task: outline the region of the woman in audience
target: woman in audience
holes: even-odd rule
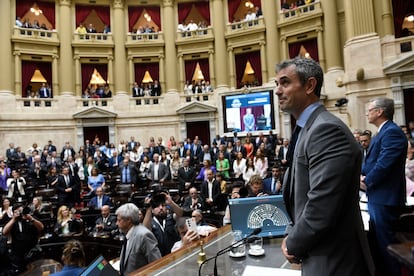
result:
[[[0,225],[2,226],[6,225],[9,220],[13,217],[13,212],[10,199],[8,198],[3,198],[0,208]]]
[[[182,164],[178,151],[174,151],[172,158],[170,162],[170,168],[171,176],[173,180],[176,180],[178,176],[178,171]]]
[[[246,139],[244,145],[243,145],[246,150],[246,158],[253,158],[254,146],[252,142],[251,143],[251,139],[250,137],[246,137]]]
[[[140,167],[139,169],[141,178],[146,179],[148,175],[149,170],[152,163],[148,155],[145,155],[143,158],[143,160],[140,165]]]
[[[204,166],[201,169],[199,173],[196,178],[198,180],[207,181],[207,172],[210,168],[212,170],[213,174],[216,174],[216,169],[215,167],[211,165],[211,161],[209,160],[204,160],[203,163]]]
[[[267,177],[268,161],[267,157],[265,157],[261,149],[260,148],[256,150],[256,155],[254,158],[254,165],[257,173],[263,178]]]
[[[89,156],[87,159],[86,163],[84,167],[84,171],[85,179],[91,175],[92,174],[92,170],[93,168],[97,168],[97,164],[96,166],[93,156]]]
[[[47,177],[47,188],[53,188],[58,181],[57,167],[51,167],[49,170]]]
[[[51,274],[51,276],[65,276],[80,275],[84,269],[86,256],[84,250],[83,246],[81,242],[77,240],[70,240],[65,244],[61,258],[64,265],[63,269],[59,272]]]
[[[243,178],[245,182],[246,186],[249,181],[251,176],[257,174],[257,172],[255,168],[254,163],[252,158],[247,158],[246,161],[246,165],[245,169],[243,173]]]
[[[98,169],[97,168],[93,168],[91,171],[91,175],[89,176],[88,177],[88,187],[90,191],[89,194],[92,195],[95,193],[96,188],[101,187],[103,188],[105,185],[105,179],[103,175],[99,173]]]
[[[227,179],[230,177],[229,173],[230,167],[230,163],[228,159],[224,157],[224,152],[219,152],[218,157],[218,158],[216,161],[216,168],[217,172],[221,173],[222,176],[226,179]]]
[[[237,152],[236,156],[236,160],[233,163],[233,169],[234,177],[238,179],[241,179],[246,168],[246,159],[243,158],[243,156],[242,152]]]
[[[4,160],[1,160],[0,163],[0,190],[7,191],[7,178],[9,178],[11,174],[11,172],[10,168],[7,167],[6,164]]]
[[[20,176],[20,172],[16,170],[13,170],[12,173],[13,178],[11,178],[7,179],[8,195],[9,198],[21,198],[25,197],[25,192],[24,187],[26,184],[26,180],[22,177]]]
[[[73,217],[72,213],[67,206],[63,205],[58,209],[57,218],[57,222],[56,222],[54,230],[56,234],[61,235],[67,235],[71,232],[72,229]]]
[[[34,197],[31,204],[30,203],[29,207],[31,210],[31,214],[37,218],[40,218],[40,215],[43,211],[44,213],[43,207],[43,203],[41,197]]]

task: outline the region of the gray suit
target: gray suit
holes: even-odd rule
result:
[[[287,210],[291,215],[292,223],[287,228],[288,237],[286,241],[288,253],[302,260],[302,275],[306,276],[313,275],[362,275],[373,275],[373,265],[360,214],[358,194],[361,163],[362,157],[359,147],[349,129],[337,118],[328,112],[323,106],[319,106],[310,116],[300,133],[294,154],[291,171],[292,175],[290,186],[286,182],[289,177],[285,177],[283,187]]]
[[[149,172],[148,178],[152,180],[153,184],[154,182],[159,182],[160,180],[164,180],[163,181],[167,179],[169,175],[169,169],[164,163],[160,162],[159,161],[158,174],[158,180],[156,181],[154,178],[154,168],[155,164],[153,162],[150,167]]]
[[[126,234],[129,238],[127,244],[125,256],[125,275],[126,275],[162,257],[157,245],[157,240],[151,231],[144,226],[140,224],[129,230],[133,232]]]

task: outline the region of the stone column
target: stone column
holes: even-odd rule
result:
[[[124,5],[123,0],[113,0],[113,12],[115,24],[113,24],[113,32],[112,32],[115,46],[114,53],[114,75],[113,79],[115,94],[127,94],[127,77],[126,70],[127,66],[126,61],[126,51],[124,46],[126,33],[124,21],[125,17],[124,10]]]
[[[321,45],[325,45],[326,61],[326,67],[321,67],[328,71],[334,69],[336,70],[344,67],[341,58],[342,50],[342,46],[340,45],[340,41],[338,29],[338,21],[336,1],[326,0],[322,0],[322,4],[324,12],[324,24],[323,28],[325,31],[325,43],[319,44],[319,36],[318,39],[318,47],[321,47]],[[346,9],[345,15],[348,11]],[[318,58],[322,61],[321,57]],[[323,51],[319,51],[320,54]]]
[[[230,87],[234,88],[238,88],[236,86],[236,84],[235,68],[234,59],[233,48],[232,47],[228,47],[227,49],[228,55],[229,75],[229,82]]]
[[[15,95],[18,96],[22,96],[22,90],[21,71],[21,63],[20,52],[18,51],[14,51],[13,53],[14,57],[14,61],[15,65],[14,69],[15,69],[14,75],[15,81],[14,79],[15,87]],[[3,67],[0,67],[0,71],[1,73],[1,68]]]
[[[287,40],[285,36],[282,36],[280,40],[281,40],[281,43],[280,44],[282,48],[281,52],[282,54],[281,59],[284,60],[289,58],[288,51]]]
[[[326,64],[325,51],[325,45],[323,41],[323,32],[322,28],[318,28],[316,29],[317,35],[318,53],[319,59],[319,63],[322,68],[326,70],[328,69]]]
[[[133,87],[133,83],[136,81],[135,78],[135,73],[134,75],[135,69],[133,61],[133,57],[131,56],[129,56],[128,59],[129,75],[129,87],[131,88]]]
[[[394,33],[393,24],[393,15],[392,15],[390,3],[392,1],[386,0],[382,0],[382,11],[383,11],[381,15],[383,27],[383,34],[386,35],[391,35]]]
[[[165,56],[161,54],[159,56],[159,82],[161,86],[162,87],[166,87],[165,70]],[[164,93],[168,91],[166,89]]]
[[[60,0],[58,10],[59,8],[59,15],[56,20],[59,20],[59,24],[60,52],[59,75],[59,79],[55,80],[59,83],[60,95],[67,95],[74,96],[73,77],[73,67],[72,48],[72,44],[73,24],[71,24],[72,20],[71,4],[71,0]]]
[[[107,57],[108,63],[107,68],[108,66],[108,73],[107,80],[110,86],[110,90],[112,86],[113,89],[114,87],[114,80],[113,63],[114,57],[111,55]]]
[[[216,80],[214,64],[214,52],[213,50],[209,50],[208,52],[209,56],[209,66],[210,80],[210,84],[214,87],[212,88],[216,87]]]
[[[224,0],[212,0],[212,10],[214,34],[214,43],[216,78],[216,82],[217,88],[222,87],[228,87],[228,83],[227,76],[228,69],[226,61],[227,60],[226,55],[226,50],[225,31],[226,23],[223,18],[227,17],[224,13]]]
[[[58,62],[59,56],[55,55],[52,55],[52,83],[51,85],[52,89],[53,97],[56,97],[60,91],[59,86],[59,79],[58,81],[59,76],[58,75],[59,71]]]
[[[15,13],[15,9],[12,9],[11,3],[16,1],[0,1],[0,26],[2,26],[2,37],[3,41],[0,44],[0,52],[2,56],[1,60],[2,64],[0,67],[0,75],[2,80],[0,83],[0,94],[13,94],[13,80],[18,76],[13,77],[13,71],[12,44],[9,39],[12,37],[12,33],[14,21],[13,17]],[[15,91],[16,95],[21,94],[21,88],[20,91]],[[18,77],[21,79],[21,76]],[[13,16],[10,15],[13,14]]]
[[[394,115],[394,122],[399,125],[405,125],[405,114],[404,109],[405,111],[404,104],[404,95],[403,90],[401,84],[401,78],[400,76],[396,76],[391,79],[391,83],[392,97],[394,101],[395,110]]]
[[[260,47],[260,51],[261,67],[262,73],[261,71],[262,77],[262,83],[268,82],[268,70],[266,60],[266,51],[265,44],[267,44],[263,41],[260,41],[259,43]]]
[[[185,76],[185,66],[183,58],[183,54],[181,52],[178,56],[179,76],[179,84],[180,86],[179,91],[183,90],[186,81]]]
[[[76,96],[81,96],[83,92],[82,90],[81,83],[81,68],[80,57],[78,56],[74,56],[73,58],[75,61],[75,88]]]
[[[267,48],[266,46],[267,51],[264,51],[262,55],[266,55],[266,64],[262,64],[262,68],[266,66],[268,74],[269,80],[265,79],[263,75],[263,80],[268,81],[273,80],[275,76],[275,66],[280,60],[280,42],[279,44],[280,39],[279,34],[276,28],[272,26],[277,26],[277,16],[274,15],[280,10],[275,6],[280,2],[276,1],[268,1],[264,0],[262,3],[262,9],[266,27],[266,42]]]
[[[375,33],[375,27],[373,5],[372,0],[344,0],[345,16],[345,23],[346,28],[347,40],[351,39],[352,37],[359,36],[364,34]],[[324,15],[328,14],[325,5],[334,4],[335,1],[324,0],[323,3],[324,11]],[[329,25],[326,21],[325,26],[326,27]],[[335,31],[337,26],[329,26],[331,27],[335,27]],[[329,29],[325,29],[328,34]]]
[[[164,37],[165,45],[165,71],[167,72],[165,80],[166,92],[177,92],[178,86],[178,81],[176,51],[175,41],[176,35],[176,26],[177,24],[174,19],[174,13],[173,0],[163,0],[162,4],[163,12],[164,17],[162,21]]]

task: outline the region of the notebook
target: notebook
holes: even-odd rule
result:
[[[257,235],[264,237],[278,237],[284,235],[286,227],[290,221],[284,204],[282,195],[274,195],[270,196],[229,199],[229,206],[231,217],[232,230],[241,230],[244,237],[252,233],[256,228],[260,228],[263,230]]]
[[[101,255],[100,255],[88,266],[86,268],[80,275],[81,276],[118,276],[120,275],[118,271],[114,269],[110,263],[106,261],[106,259]]]

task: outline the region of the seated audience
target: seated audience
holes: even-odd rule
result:
[[[203,214],[201,210],[199,209],[197,209],[192,212],[192,220],[196,222],[197,228],[197,233],[201,236],[207,236],[212,232],[216,231],[218,229],[217,228],[206,223],[204,220]]]
[[[59,235],[67,236],[68,235],[78,234],[82,232],[81,221],[76,219],[74,215],[70,209],[67,206],[63,205],[59,207],[57,214],[57,221],[54,228],[54,232]]]
[[[282,192],[283,175],[280,167],[276,166],[275,165],[272,169],[272,173],[271,177],[265,178],[263,181],[263,188],[264,192],[270,195],[274,195],[281,194]]]
[[[182,206],[184,212],[187,213],[197,209],[204,210],[206,209],[204,201],[201,195],[200,195],[195,187],[191,187],[189,190],[189,196],[186,197]]]
[[[97,218],[95,222],[95,226],[93,230],[93,232],[100,233],[111,233],[112,231],[117,229],[117,225],[116,223],[117,219],[115,215],[110,214],[110,206],[108,205],[104,205],[101,209],[101,215]]]
[[[256,175],[252,175],[249,181],[247,186],[248,190],[248,197],[266,196],[267,195],[264,191],[263,193],[263,181],[262,177],[258,174],[254,174]]]
[[[197,180],[201,180],[203,181],[207,180],[207,171],[210,170],[215,174],[216,173],[216,169],[215,167],[211,165],[211,161],[209,160],[204,160],[203,162],[203,166],[200,171],[196,178]]]
[[[83,246],[81,242],[77,240],[70,240],[65,243],[61,259],[64,265],[60,272],[52,273],[51,276],[61,276],[80,275],[84,270],[86,255]]]
[[[13,210],[12,208],[10,199],[6,197],[5,197],[2,199],[2,203],[0,207],[0,225],[3,226],[7,224],[13,216]]]

